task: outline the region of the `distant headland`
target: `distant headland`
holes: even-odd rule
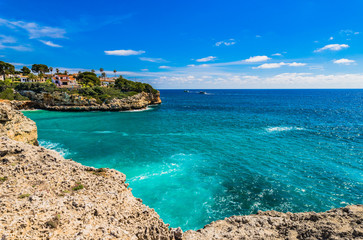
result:
[[[160,97],[160,93],[149,84],[127,80],[122,76],[116,76],[116,70],[114,70],[115,76],[111,77],[107,77],[104,69],[100,68],[100,76],[97,75],[94,70],[69,74],[67,71],[61,72],[44,64],[33,64],[31,68],[23,66],[18,72],[12,64],[0,61],[0,99],[10,100],[16,109],[41,109],[61,111],[118,111],[143,109],[150,105],[161,103]]]

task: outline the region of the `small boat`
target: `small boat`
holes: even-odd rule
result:
[[[204,91],[200,91],[199,94],[208,94]]]
[[[187,90],[184,90],[184,92],[189,93],[191,91]]]

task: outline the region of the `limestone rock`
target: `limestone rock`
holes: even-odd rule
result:
[[[33,121],[26,117],[20,112],[13,109],[10,104],[6,101],[0,101],[0,136],[6,136],[14,140],[36,145],[38,144],[37,139],[37,129],[36,125]]]
[[[107,103],[99,103],[96,99],[92,98],[85,97],[77,94],[69,94],[65,92],[58,92],[48,93],[46,92],[36,93],[32,91],[22,91],[21,94],[29,98],[33,102],[33,106],[43,109],[59,111],[119,111],[139,109],[143,109],[150,105],[159,104],[161,103],[160,97],[160,93],[158,92],[154,94],[152,93],[141,92],[133,96],[121,99],[113,99]],[[13,102],[13,105],[19,107],[16,109],[20,109],[21,104]],[[23,104],[24,107],[29,107],[29,103],[28,105]]]

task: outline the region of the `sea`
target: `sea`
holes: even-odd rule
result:
[[[258,211],[274,210],[284,212],[323,211],[351,204],[363,204],[363,90],[191,90],[187,92],[180,90],[160,90],[163,104],[140,111],[118,112],[59,112],[39,110],[23,112],[37,124],[40,145],[57,151],[65,157],[89,166],[100,168],[113,168],[125,174],[135,197],[141,198],[143,203],[156,210],[164,221],[174,227],[180,227],[184,230],[198,229],[213,221],[234,215],[254,214]]]

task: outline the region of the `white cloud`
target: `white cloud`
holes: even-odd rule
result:
[[[261,38],[263,36],[259,35],[256,35],[256,38]]]
[[[198,62],[207,62],[215,60],[217,58],[214,56],[210,56],[203,58],[195,60]]]
[[[140,55],[144,53],[145,53],[145,51],[139,50],[140,51],[130,50],[113,50],[109,51],[104,51],[106,55],[124,56],[136,55]]]
[[[334,39],[332,36],[329,38],[330,41]]]
[[[10,36],[0,35],[0,49],[12,49],[18,51],[31,51],[32,49],[26,46],[20,45],[15,45],[17,42],[18,41],[14,38]]]
[[[159,69],[170,69],[170,66],[159,66]]]
[[[16,43],[17,40],[14,38],[10,36],[2,35],[0,35],[0,43]]]
[[[9,63],[15,66],[29,66],[33,64],[27,64],[21,63],[11,62]]]
[[[266,63],[261,65],[257,67],[253,67],[253,69],[270,69],[279,68],[283,65],[286,65],[282,62],[280,63]]]
[[[282,56],[282,54],[280,53],[276,53],[274,54],[270,55],[272,56]]]
[[[48,46],[53,47],[59,48],[63,46],[54,43],[50,41],[39,40],[39,41]]]
[[[141,71],[146,72],[150,71],[148,70],[150,69],[141,69]]]
[[[287,63],[286,65],[293,67],[297,67],[304,66],[307,64],[305,63],[300,63],[294,62],[292,63]]]
[[[337,51],[344,49],[349,47],[349,45],[345,44],[330,44],[328,45],[327,45],[314,51],[315,52],[321,52],[326,50]]]
[[[251,57],[247,59],[243,60],[246,62],[250,63],[261,62],[269,60],[270,58],[266,56],[255,56]]]
[[[155,63],[167,62],[167,61],[161,58],[155,58],[143,57],[138,58],[142,61],[154,62]]]
[[[295,62],[291,63],[279,62],[281,63],[266,63],[261,65],[257,67],[253,67],[253,69],[270,69],[281,68],[279,67],[284,66],[297,67],[304,66],[307,64],[303,63],[299,63]]]
[[[340,64],[349,65],[356,62],[353,60],[342,58],[343,59],[335,60],[334,63],[336,64]]]
[[[220,41],[214,44],[217,46],[225,45],[226,46],[230,46],[235,44],[237,42],[233,39],[230,39],[226,41]]]
[[[23,29],[28,32],[29,36],[30,39],[37,38],[45,37],[56,38],[65,38],[66,31],[64,29],[55,27],[43,26],[33,22],[15,21],[11,21],[1,18],[0,19],[0,25],[4,25],[10,28],[14,29],[19,28]]]

